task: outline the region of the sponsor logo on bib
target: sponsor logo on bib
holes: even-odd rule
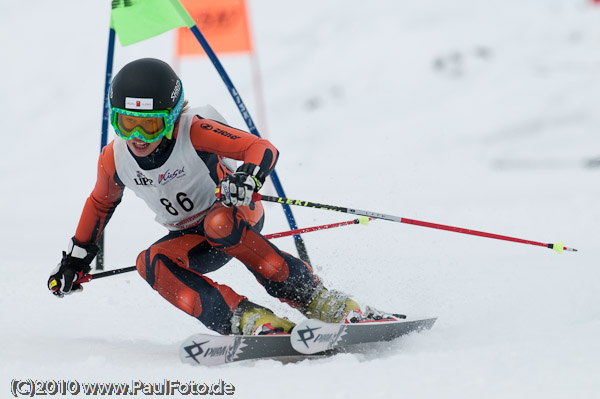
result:
[[[175,179],[185,176],[184,166],[183,168],[173,170],[169,169],[163,173],[159,175],[158,180],[158,184],[163,185],[164,185]]]
[[[136,173],[137,177],[133,179],[137,186],[150,186],[154,183],[152,179],[146,177],[142,172],[138,171],[136,171]]]

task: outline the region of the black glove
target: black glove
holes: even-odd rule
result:
[[[260,189],[266,176],[262,172],[259,166],[249,163],[245,163],[238,168],[235,172],[223,179],[220,183],[221,202],[226,206],[248,206],[252,199],[252,194]]]
[[[65,295],[84,290],[81,284],[73,284],[87,274],[91,270],[90,263],[96,255],[99,249],[94,243],[83,244],[78,242],[72,237],[69,246],[68,253],[63,251],[63,256],[61,261],[53,272],[48,280],[48,287],[54,295],[61,298]]]

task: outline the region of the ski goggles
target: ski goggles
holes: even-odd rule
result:
[[[163,137],[172,138],[175,123],[183,107],[183,92],[178,102],[174,108],[165,110],[155,111],[136,111],[112,107],[111,123],[117,134],[124,140],[129,140],[137,138],[147,143],[152,143]]]

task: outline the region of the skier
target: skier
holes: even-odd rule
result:
[[[205,275],[221,267],[234,257],[242,262],[271,295],[301,311],[305,316],[331,322],[347,322],[362,315],[360,306],[348,296],[325,287],[307,263],[280,250],[260,234],[264,219],[262,203],[252,201],[252,194],[260,189],[278,160],[278,151],[270,142],[226,125],[221,116],[210,105],[191,112],[184,97],[181,81],[169,65],[159,60],[147,58],[134,61],[121,68],[110,86],[111,123],[118,135],[103,149],[99,159],[96,185],[84,206],[78,226],[59,264],[48,279],[48,287],[57,298],[83,289],[77,282],[91,270],[90,263],[98,252],[97,241],[119,203],[126,186],[143,199],[169,233],[138,255],[136,262],[137,272],[166,300],[220,334],[266,334],[291,332],[294,323],[249,300],[229,287],[213,281]],[[219,202],[215,195],[217,186],[223,195]],[[242,161],[239,168],[232,160]]]

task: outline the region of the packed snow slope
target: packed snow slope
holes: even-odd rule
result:
[[[12,379],[75,380],[82,382],[160,382],[164,379],[213,383],[221,379],[236,386],[235,397],[336,398],[595,398],[600,388],[600,267],[600,170],[585,163],[600,154],[600,8],[585,0],[454,0],[302,1],[252,0],[248,1],[266,111],[257,106],[251,61],[245,56],[223,56],[221,60],[256,120],[264,134],[282,151],[277,169],[288,197],[356,208],[549,243],[561,241],[580,252],[559,254],[544,248],[383,221],[303,235],[313,264],[328,286],[353,294],[360,303],[413,316],[439,316],[434,329],[395,342],[377,352],[284,364],[268,360],[203,369],[180,364],[177,345],[192,333],[208,331],[195,320],[167,303],[135,273],[93,281],[79,294],[58,300],[46,290],[46,281],[75,230],[84,201],[94,185],[100,131],[110,2],[32,0],[0,4],[0,39],[3,53],[0,105],[4,130],[0,160],[2,178],[0,248],[1,269],[0,396],[9,397]],[[208,60],[194,57],[174,63],[174,34],[168,33],[139,44],[115,49],[115,70],[140,57],[157,57],[174,64],[181,76],[187,98],[195,105],[212,104],[237,128],[245,125],[220,78]],[[140,201],[128,191],[106,231],[106,268],[132,266],[138,253],[166,233]],[[211,277],[297,321],[299,314],[270,297],[235,259]],[[349,215],[303,208],[293,210],[301,227],[353,219]],[[279,205],[267,205],[266,234],[289,229]],[[280,248],[296,253],[291,238],[277,239]]]

